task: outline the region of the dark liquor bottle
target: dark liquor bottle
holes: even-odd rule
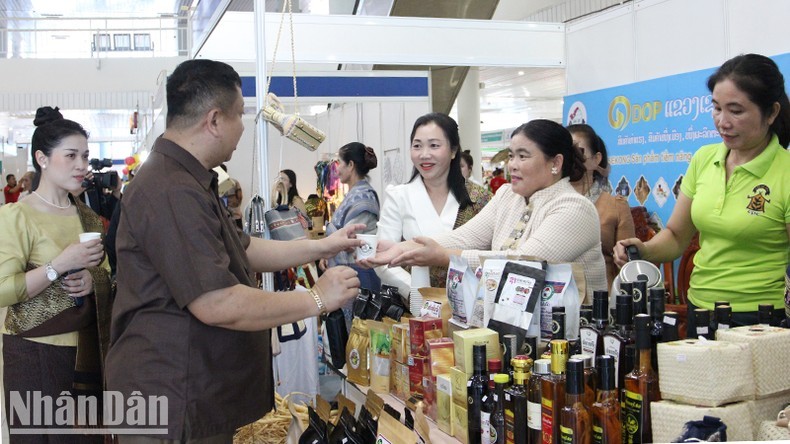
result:
[[[592,304],[582,304],[580,308],[580,315],[579,322],[580,326],[588,325],[592,323],[593,308]]]
[[[505,387],[509,382],[509,375],[502,373],[496,375],[494,379],[495,383],[495,391],[493,396],[495,401],[495,407],[491,414],[490,423],[490,444],[505,444],[506,437],[505,428],[505,419],[504,406],[505,398],[504,393]]]
[[[723,305],[715,307],[715,312],[714,321],[712,324],[712,332],[711,334],[715,339],[716,335],[716,331],[721,330],[725,330],[731,328],[732,322],[732,308],[728,305]]]
[[[533,361],[525,355],[520,355],[513,358],[511,362],[514,371],[513,376],[513,385],[505,390],[505,442],[508,444],[528,444],[528,428],[527,424],[528,412],[528,387],[527,385]]]
[[[565,323],[566,315],[564,311],[564,307],[560,307],[554,306],[552,313],[551,329],[552,333],[551,340],[561,339],[565,339]],[[551,359],[551,349],[547,347],[547,349],[542,356],[542,358],[547,359]],[[561,310],[553,310],[555,309],[563,309]]]
[[[491,416],[496,406],[495,393],[495,377],[501,373],[502,361],[496,358],[488,359],[488,367],[489,377],[487,393],[483,396],[480,417],[481,444],[491,444],[490,424]]]
[[[532,335],[526,335],[524,341],[523,354],[527,356],[535,362],[538,358],[538,336]]]
[[[481,414],[483,398],[487,393],[488,389],[489,379],[486,373],[486,344],[473,345],[473,374],[467,383],[468,409],[468,440],[469,444],[481,444]]]
[[[658,372],[657,351],[657,344],[662,341],[663,331],[664,329],[663,318],[665,306],[665,293],[664,289],[650,288],[649,293],[651,324],[650,334],[651,338],[651,360],[654,368]]]
[[[621,281],[619,290],[620,290],[619,294],[625,294],[633,296],[633,283],[631,282],[622,282]]]
[[[772,316],[774,308],[772,304],[758,304],[758,324],[766,326],[772,325]]]
[[[639,352],[638,367],[628,374],[625,379],[625,409],[623,413],[624,423],[623,427],[626,432],[626,443],[646,443],[653,442],[650,407],[651,403],[661,400],[659,389],[658,376],[652,367],[650,356],[650,339],[649,330],[650,318],[646,315],[637,315],[635,319],[636,331],[636,346]]]
[[[693,314],[695,322],[695,334],[689,337],[695,339],[700,336],[708,339],[712,339],[710,333],[710,311],[706,309],[700,308],[695,309]]]
[[[607,330],[608,324],[608,300],[609,296],[607,291],[601,291],[597,290],[593,292],[593,309],[592,322],[587,326],[580,326],[580,335],[581,349],[582,353],[593,356],[594,363],[596,357],[603,354],[603,337]]]
[[[584,364],[583,360],[570,359],[567,364],[566,391],[565,405],[561,411],[560,418],[560,435],[562,444],[590,444],[592,424],[589,408],[584,403]]]
[[[647,281],[639,280],[634,282],[633,283],[633,288],[632,292],[634,300],[634,314],[648,314],[648,304]]]
[[[662,322],[663,324],[662,342],[668,342],[675,341],[679,340],[679,336],[678,313],[671,311],[665,311]]]
[[[542,444],[543,437],[542,436],[542,380],[550,375],[550,360],[542,359],[534,361],[533,370],[529,380],[528,391],[527,414],[528,440],[529,444]]]
[[[607,355],[599,356],[597,365],[599,380],[596,401],[591,409],[592,419],[592,444],[621,444],[622,436],[619,395],[616,387],[615,364],[614,358]]]
[[[595,401],[596,385],[596,371],[593,362],[592,355],[584,354],[576,354],[570,356],[570,359],[574,359],[582,361],[584,364],[584,383],[585,387],[584,398],[585,406],[589,409]]]
[[[502,373],[508,374],[511,382],[513,377],[513,370],[511,362],[514,357],[519,354],[517,348],[517,338],[515,334],[506,334],[501,336],[504,347],[503,358],[503,369]]]
[[[626,346],[634,343],[635,339],[633,328],[633,300],[632,296],[625,294],[616,295],[616,311],[617,329],[604,334],[603,340],[604,348],[604,353],[613,356],[616,361],[616,369],[617,373],[618,387],[622,388],[622,379],[626,373],[624,366],[624,359]]]
[[[564,407],[565,395],[565,381],[566,365],[568,358],[569,345],[567,340],[560,339],[550,341],[551,359],[551,374],[541,380],[541,416],[542,444],[559,444],[560,410]]]

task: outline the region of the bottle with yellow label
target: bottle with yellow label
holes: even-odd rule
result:
[[[584,361],[577,359],[570,359],[567,364],[565,406],[562,408],[560,416],[560,442],[563,444],[591,444],[591,431],[592,425],[590,412],[584,401],[585,392],[584,371]]]
[[[513,385],[505,390],[505,440],[506,444],[527,444],[528,440],[528,429],[527,424],[528,410],[528,392],[527,381],[530,375],[530,370],[533,360],[524,355],[518,355],[511,360],[511,366],[513,370]]]
[[[651,349],[650,333],[649,329],[650,319],[649,315],[640,314],[635,317],[636,339],[636,346],[639,354],[638,365],[634,370],[625,376],[625,390],[622,426],[624,430],[625,442],[638,444],[652,442],[652,429],[650,409],[651,403],[661,400],[660,395],[658,377],[652,366],[650,353]]]
[[[541,384],[541,418],[542,444],[559,444],[559,415],[565,401],[565,391],[566,365],[569,354],[569,345],[567,340],[561,339],[550,340],[551,360],[551,374],[547,377],[542,379]]]

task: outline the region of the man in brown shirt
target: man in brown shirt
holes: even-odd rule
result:
[[[273,385],[269,328],[337,309],[358,293],[359,281],[354,270],[344,266],[329,270],[318,280],[313,292],[272,293],[254,288],[252,272],[278,270],[336,254],[360,245],[352,236],[361,224],[320,241],[307,240],[282,242],[252,238],[239,232],[217,194],[217,175],[210,170],[230,158],[244,129],[242,119],[244,106],[239,75],[225,63],[206,60],[190,60],[179,65],[167,80],[167,128],[124,195],[117,237],[118,289],[113,309],[111,343],[106,362],[107,389],[122,394],[126,410],[136,394],[149,402],[140,416],[127,411],[119,425],[118,412],[109,419],[114,428],[135,428],[134,435],[120,435],[121,443],[191,442],[210,443],[230,443],[235,429],[259,418],[273,407]],[[152,397],[166,400],[166,407],[152,403]]]

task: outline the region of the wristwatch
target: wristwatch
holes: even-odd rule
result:
[[[59,276],[59,273],[53,267],[51,263],[52,262],[49,262],[45,264],[46,276],[50,282],[54,282]]]

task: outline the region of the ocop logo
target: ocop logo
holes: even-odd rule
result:
[[[631,104],[630,100],[625,96],[616,96],[610,103],[608,114],[608,121],[610,126],[614,129],[623,130],[631,123],[647,122],[655,120],[662,111],[662,102],[658,101],[646,102],[642,104]]]
[[[587,124],[587,114],[585,106],[582,102],[578,101],[573,103],[570,107],[568,111],[568,115],[566,121],[566,125],[579,124]]]

